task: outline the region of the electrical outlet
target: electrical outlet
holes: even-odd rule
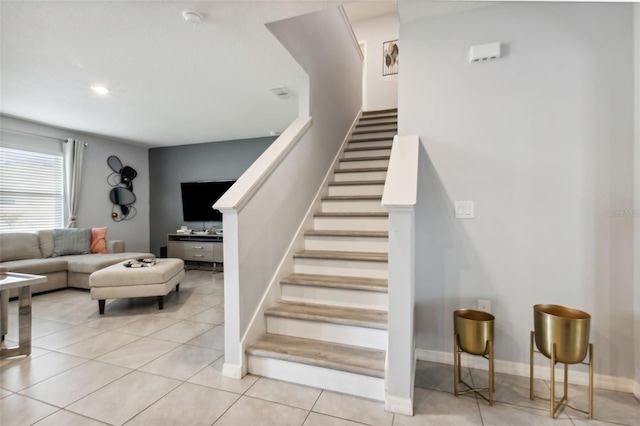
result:
[[[486,312],[491,313],[491,301],[487,299],[478,299],[477,302],[477,308],[478,310]]]

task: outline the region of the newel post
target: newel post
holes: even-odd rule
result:
[[[389,297],[388,318],[388,336],[387,361],[385,379],[386,385],[385,410],[413,416],[413,402],[415,366],[414,311],[415,289],[415,208],[417,197],[417,182],[419,143],[419,136],[395,136],[382,201],[389,213],[389,256],[388,260],[389,274],[388,293]]]

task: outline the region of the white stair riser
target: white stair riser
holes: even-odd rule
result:
[[[381,200],[322,200],[322,212],[386,212],[387,210],[381,205]]]
[[[332,275],[353,277],[376,278],[388,279],[388,266],[386,262],[358,261],[352,261],[328,259],[300,258],[294,258],[294,272],[308,274]]]
[[[266,323],[267,333],[283,335],[336,343],[369,348],[386,350],[388,338],[387,330],[375,329],[349,325],[328,323],[317,321],[310,321],[280,317],[266,316]]]
[[[362,237],[340,236],[327,236],[307,235],[304,240],[305,242],[305,250],[347,251],[365,252],[388,253],[388,238],[382,237]]]
[[[362,116],[361,121],[357,124],[371,124],[383,122],[390,122],[392,121],[397,123],[397,113],[391,114],[387,114],[381,113],[383,114],[368,115]]]
[[[358,161],[340,161],[339,168],[344,170],[347,169],[373,167],[377,168],[382,167],[387,168],[389,163],[389,159],[382,159],[378,160]]]
[[[348,182],[370,180],[386,180],[387,171],[368,171],[364,172],[358,172],[336,173],[334,175],[334,180],[337,182]]]
[[[382,195],[384,190],[384,184],[356,184],[352,185],[346,184],[348,185],[330,185],[328,191],[328,195],[333,196],[345,196],[368,195]]]
[[[337,370],[280,360],[249,355],[247,359],[248,363],[248,372],[252,374],[304,385],[381,401],[385,400],[385,386],[384,379],[345,372]]]
[[[391,148],[376,148],[374,149],[369,149],[361,151],[346,151],[344,154],[344,158],[360,158],[374,156],[387,156],[391,154]]]
[[[349,148],[388,148],[392,145],[392,141],[368,141],[366,142],[351,142],[346,146]]]
[[[317,230],[340,230],[369,231],[388,231],[388,217],[314,217],[314,228]]]
[[[289,284],[284,283],[281,285],[282,291],[282,299],[286,301],[305,303],[319,304],[335,306],[382,310],[386,311],[388,308],[388,294],[384,292],[325,287]]]

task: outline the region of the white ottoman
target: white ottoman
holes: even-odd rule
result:
[[[89,279],[91,290],[91,300],[98,300],[100,314],[104,314],[105,304],[105,299],[157,296],[159,309],[163,309],[164,297],[174,288],[179,292],[179,284],[184,276],[184,262],[180,259],[163,258],[157,260],[156,264],[149,267],[133,268],[125,267],[123,262],[105,268],[92,273]]]

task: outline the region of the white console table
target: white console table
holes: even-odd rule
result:
[[[214,269],[216,263],[223,264],[223,235],[176,234],[168,234],[167,239],[167,256],[170,258],[178,258],[187,261],[206,262],[214,264]]]

